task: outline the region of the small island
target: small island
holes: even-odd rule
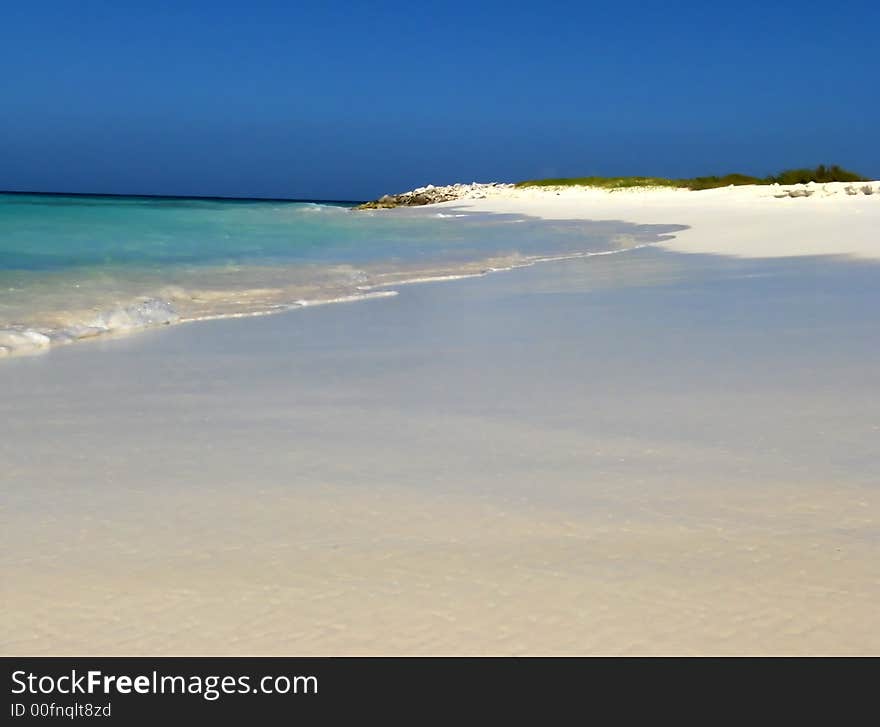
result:
[[[552,178],[522,181],[515,183],[486,183],[456,184],[441,186],[429,185],[401,193],[384,195],[377,199],[359,205],[355,209],[362,210],[429,205],[461,199],[481,199],[499,190],[529,188],[548,188],[552,191],[562,187],[584,187],[608,190],[669,188],[697,191],[736,186],[763,185],[792,186],[813,184],[846,183],[850,184],[869,181],[866,177],[836,165],[821,164],[815,167],[791,169],[761,178],[738,173],[690,178],[673,178],[638,176],[611,177],[593,176],[569,178]],[[791,190],[779,196],[810,196],[800,190]],[[865,190],[859,188],[853,188],[853,195]]]

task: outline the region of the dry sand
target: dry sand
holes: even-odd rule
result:
[[[480,191],[484,199],[466,199],[443,203],[434,207],[463,207],[473,210],[527,214],[547,219],[624,220],[641,224],[687,224],[691,228],[678,234],[666,245],[669,250],[693,253],[708,253],[759,258],[841,254],[880,260],[880,181],[854,185],[834,183],[809,187],[741,186],[693,192],[679,189],[625,189],[613,191],[581,187],[494,189]],[[811,190],[810,197],[776,197],[781,193],[793,189]],[[846,189],[853,186],[859,189],[870,189],[872,194],[848,194]]]

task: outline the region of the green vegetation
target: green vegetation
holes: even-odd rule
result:
[[[820,165],[814,169],[795,169],[785,171],[773,177],[768,181],[783,184],[793,184],[806,183],[813,181],[818,183],[833,182],[851,182],[868,181],[866,178],[835,165],[828,166]]]
[[[679,180],[682,182],[681,186],[694,190],[700,190],[724,187],[732,185],[748,185],[768,183],[773,182],[746,175],[733,173],[720,177],[716,176],[700,177],[691,179]]]
[[[797,169],[784,171],[779,174],[761,178],[740,174],[728,174],[724,176],[710,176],[685,179],[672,179],[657,177],[600,177],[558,178],[522,181],[516,184],[517,187],[566,186],[587,186],[603,188],[612,190],[635,187],[668,187],[701,190],[737,185],[764,184],[798,184],[813,181],[818,183],[867,181],[864,177],[835,165],[828,166],[820,165],[814,169]]]
[[[653,186],[664,187],[682,187],[680,180],[652,177],[594,177],[564,178],[553,178],[538,180],[529,180],[516,183],[515,187],[552,186],[588,186],[615,189],[631,187]]]

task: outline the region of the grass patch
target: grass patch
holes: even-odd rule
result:
[[[834,182],[849,182],[868,181],[863,176],[834,165],[828,166],[820,165],[812,169],[808,168],[788,170],[762,178],[736,173],[720,176],[709,176],[679,179],[635,176],[625,177],[600,177],[554,178],[517,182],[515,187],[582,186],[597,187],[611,190],[638,187],[666,187],[699,190],[719,188],[735,185],[772,184],[795,184],[813,182],[819,183]]]
[[[665,187],[682,187],[681,180],[653,177],[603,177],[593,176],[591,177],[565,178],[555,178],[536,180],[529,180],[516,183],[515,187],[566,186],[587,186],[611,189],[617,189],[646,186]]]

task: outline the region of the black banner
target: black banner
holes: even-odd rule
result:
[[[134,657],[130,658],[23,658],[3,657],[6,701],[2,722],[10,724],[52,721],[91,720],[93,724],[161,724],[264,723],[290,719],[371,718],[418,723],[440,717],[467,724],[475,718],[526,717],[544,723],[592,720],[611,709],[616,718],[700,714],[698,704],[712,703],[707,719],[738,712],[745,717],[766,717],[770,709],[787,716],[801,708],[815,716],[818,709],[833,702],[842,716],[873,691],[866,660],[774,659],[488,658],[217,658]],[[831,701],[836,689],[843,689],[840,702]]]

